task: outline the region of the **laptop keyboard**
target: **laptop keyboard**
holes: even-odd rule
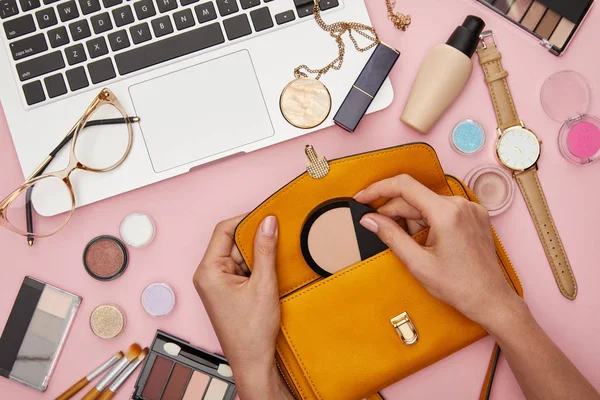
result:
[[[84,89],[91,85],[103,83],[174,59],[255,34],[312,15],[313,0],[92,0],[0,0],[0,16],[18,77],[27,104],[32,105]],[[268,5],[273,2],[289,2],[289,10],[272,15]],[[321,8],[325,11],[339,6],[339,0],[321,0]]]

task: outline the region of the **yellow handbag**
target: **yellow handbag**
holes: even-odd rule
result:
[[[253,245],[255,233],[261,221],[269,215],[275,215],[279,222],[279,237],[277,268],[282,316],[281,330],[277,340],[276,361],[283,377],[296,398],[306,400],[335,400],[380,399],[379,391],[481,339],[487,335],[483,329],[451,307],[432,297],[409,272],[397,256],[387,250],[326,278],[314,272],[303,258],[300,237],[307,217],[319,206],[334,199],[351,197],[374,182],[401,174],[409,174],[439,195],[460,196],[477,202],[473,193],[456,178],[445,175],[434,150],[427,144],[415,143],[330,161],[318,157],[311,147],[307,145],[308,170],[274,194],[245,218],[238,226],[235,235],[236,244],[249,268],[253,267]],[[505,251],[494,230],[499,266],[514,289],[522,296],[521,284]],[[491,383],[500,351],[496,345],[488,368],[480,399],[489,398]],[[423,244],[429,231],[425,230],[413,236],[416,241]]]

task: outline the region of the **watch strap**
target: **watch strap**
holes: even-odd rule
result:
[[[477,50],[479,61],[483,69],[485,75],[485,79],[489,89],[497,120],[499,130],[503,131],[508,128],[520,125],[521,121],[516,110],[510,90],[507,81],[508,73],[503,67],[501,62],[502,56],[495,43],[486,43],[483,40]]]
[[[564,297],[574,301],[577,294],[577,284],[564,248],[552,217],[544,194],[539,181],[536,167],[524,172],[515,174],[516,179],[526,202],[528,208],[533,220],[547,257],[559,288]]]

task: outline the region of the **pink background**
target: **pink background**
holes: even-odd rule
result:
[[[578,71],[589,80],[595,100],[590,114],[600,114],[600,78],[598,74],[598,38],[600,34],[600,8],[595,7],[565,56],[557,58],[540,47],[534,39],[472,0],[399,0],[398,10],[413,14],[413,23],[407,32],[398,32],[386,18],[385,0],[367,0],[369,11],[380,36],[403,52],[390,77],[397,95],[390,108],[365,118],[353,136],[334,127],[251,154],[212,165],[182,176],[80,209],[69,226],[55,237],[39,241],[30,249],[23,238],[0,229],[0,249],[3,273],[0,283],[0,323],[3,327],[24,275],[30,275],[83,296],[84,301],[47,392],[43,394],[4,379],[0,380],[0,398],[21,399],[52,399],[115,352],[127,349],[132,342],[149,345],[157,328],[164,329],[210,351],[219,351],[220,347],[203,307],[194,290],[191,279],[216,222],[248,211],[303,170],[305,144],[312,143],[320,154],[333,158],[414,141],[426,141],[436,148],[446,172],[462,178],[473,167],[486,163],[496,163],[493,153],[496,125],[488,93],[479,67],[474,68],[474,74],[463,94],[430,134],[422,136],[401,125],[399,116],[420,62],[430,47],[445,40],[466,15],[472,13],[483,17],[496,34],[521,118],[545,140],[539,174],[579,284],[579,295],[573,303],[560,295],[522,197],[518,194],[513,207],[493,221],[523,282],[528,303],[540,323],[583,373],[600,389],[600,374],[596,373],[600,354],[598,305],[600,300],[599,237],[600,215],[597,211],[600,165],[578,167],[565,161],[559,154],[557,136],[560,125],[546,116],[540,105],[539,94],[545,79],[555,72],[570,69]],[[478,396],[493,342],[487,338],[383,391],[387,399],[420,398],[474,399]],[[122,218],[132,212],[145,212],[153,218],[157,226],[157,239],[146,249],[130,249],[131,262],[128,271],[117,281],[106,283],[95,281],[84,271],[81,260],[83,247],[92,238],[101,234],[117,235]],[[128,315],[128,325],[123,335],[111,342],[94,337],[87,324],[93,307],[106,302],[122,305]],[[460,156],[452,150],[447,139],[451,128],[464,117],[481,121],[489,136],[484,151],[473,157]],[[144,286],[155,281],[169,282],[177,292],[178,302],[173,313],[165,319],[153,319],[142,310],[139,299]],[[4,117],[0,121],[0,195],[4,195],[22,183],[23,179]],[[493,391],[495,399],[519,399],[523,396],[506,362],[501,360]],[[130,379],[115,398],[129,399],[134,380]]]

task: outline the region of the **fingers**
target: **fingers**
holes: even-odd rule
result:
[[[402,198],[407,204],[420,212],[424,219],[428,219],[433,213],[443,202],[441,197],[410,176],[405,174],[377,182],[373,184],[355,196],[355,200],[364,203],[369,203],[381,198]]]
[[[430,254],[422,247],[406,232],[396,223],[388,217],[378,214],[368,214],[361,219],[361,225],[376,234],[405,264],[410,269],[415,268],[420,265],[423,265]]]
[[[384,205],[378,208],[378,213],[389,217],[393,219],[400,217],[410,220],[419,220],[423,218],[420,211],[410,205],[403,199],[398,197],[399,198],[394,198],[389,201]]]
[[[234,244],[234,235],[236,227],[243,219],[246,215],[240,215],[240,216],[221,222],[216,226],[206,251],[205,255],[205,259],[215,259],[223,257],[230,257]]]
[[[251,277],[251,281],[260,282],[261,285],[273,285],[277,286],[277,281],[275,268],[276,264],[276,254],[278,238],[278,222],[276,217],[272,216],[268,216],[263,220],[256,233],[254,247],[254,265]]]

